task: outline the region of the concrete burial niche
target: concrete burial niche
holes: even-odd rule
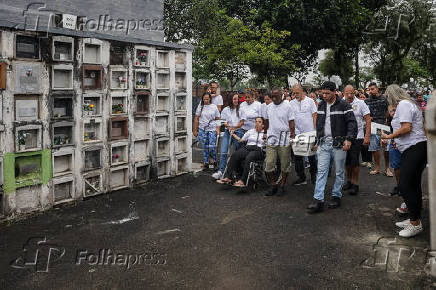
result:
[[[72,174],[74,169],[74,151],[72,150],[67,150],[63,151],[60,151],[53,153],[53,175],[56,177],[65,175]]]
[[[140,46],[136,46],[134,50],[134,63],[133,61],[134,66],[139,67],[149,67],[150,65],[150,50],[145,47]]]
[[[175,99],[175,111],[180,112],[186,112],[187,108],[186,107],[187,99],[186,101],[187,95],[185,94],[176,94]]]
[[[178,155],[178,153],[183,153],[187,152],[188,147],[187,146],[187,136],[180,136],[175,138],[175,151]]]
[[[113,115],[116,115],[128,113],[127,98],[127,96],[112,96],[111,99],[111,111]]]
[[[168,138],[163,138],[165,139],[159,139],[155,142],[157,142],[157,157],[168,157],[170,154],[170,143]]]
[[[83,188],[84,197],[87,197],[99,194],[103,192],[102,181],[102,175],[99,173],[91,173],[83,176],[84,183]]]
[[[74,144],[74,137],[73,133],[74,123],[72,122],[58,122],[52,124],[52,145],[54,148],[58,147],[69,146]]]
[[[182,115],[183,116],[175,116],[175,132],[178,133],[187,133],[187,120],[186,116]]]
[[[159,112],[169,112],[170,110],[170,97],[168,93],[160,93],[159,95],[158,93],[157,100],[156,111]]]
[[[157,50],[156,53],[156,67],[159,68],[169,68],[169,52],[167,51],[161,51]]]
[[[136,114],[149,114],[150,112],[150,103],[151,93],[147,91],[143,91],[145,92],[136,92],[135,96],[136,100]]]
[[[140,184],[149,181],[150,179],[151,164],[147,162],[139,162],[135,164],[135,179],[137,184]]]
[[[15,94],[26,94],[33,93],[40,94],[40,89],[41,81],[40,76],[41,68],[39,63],[20,63],[22,62],[14,64],[15,76]]]
[[[75,181],[73,176],[65,176],[67,177],[54,178],[51,183],[51,193],[54,205],[55,204],[57,204],[67,202],[73,200],[75,188]]]
[[[102,105],[102,100],[101,95],[84,95],[83,100],[83,109],[82,107],[83,116],[101,116],[102,110],[101,111]]]
[[[109,127],[109,131],[111,140],[114,140],[127,139],[129,134],[128,128],[128,118],[126,117],[114,117],[110,119]]]
[[[95,39],[89,38],[91,39],[83,39],[83,63],[94,64],[101,64],[102,62],[102,41]]]
[[[101,90],[102,88],[102,80],[103,70],[102,66],[98,65],[85,65],[82,67],[83,73],[83,75],[82,86],[84,90]]]
[[[185,155],[181,155],[183,156],[178,156],[176,159],[176,173],[179,174],[187,173],[189,171],[188,167],[188,163],[187,156]]]
[[[134,144],[134,150],[135,162],[147,161],[149,159],[150,153],[149,149],[150,141],[151,140],[141,140],[139,141],[135,141]]]
[[[151,87],[151,82],[150,71],[145,69],[136,69],[135,72],[135,89],[139,89],[137,90],[144,89],[150,89]]]
[[[123,90],[128,89],[128,76],[127,69],[122,66],[111,66],[110,69],[110,89],[113,90]]]
[[[186,80],[186,73],[182,72],[176,72],[175,75],[175,77],[176,91],[181,92],[186,92],[187,87]]]
[[[156,134],[159,135],[168,135],[169,133],[169,116],[167,115],[159,115],[161,116],[156,116],[155,120],[156,124],[155,123]]]
[[[159,178],[166,177],[170,175],[170,169],[171,171],[170,164],[170,160],[166,158],[161,158],[163,159],[158,159],[157,164],[157,174]]]
[[[84,158],[83,163],[84,161],[84,171],[88,171],[98,169],[102,167],[102,149],[100,148],[93,148],[89,149],[85,150]]]
[[[34,36],[28,35],[16,35],[15,38],[15,57],[18,59],[29,59],[38,60],[40,57],[40,43],[39,38]]]
[[[39,119],[40,101],[40,95],[15,95],[15,121],[31,121]]]
[[[175,52],[175,67],[176,71],[185,71],[186,69],[186,53],[184,52]]]
[[[135,118],[134,123],[134,136],[135,140],[139,140],[146,139],[150,138],[151,132],[150,130],[151,126],[151,119],[149,118],[143,117],[145,118]]]
[[[42,149],[42,125],[27,125],[23,126],[16,127],[15,136],[15,146],[16,152],[20,152],[33,151]]]
[[[53,65],[52,68],[52,89],[55,90],[72,90],[73,88],[73,66],[71,65]]]
[[[159,90],[169,90],[170,86],[170,75],[169,70],[158,70],[156,73],[156,88]]]
[[[3,62],[0,62],[0,88],[1,90],[5,90],[6,88],[6,81],[7,75],[6,70],[7,64]]]
[[[68,119],[73,118],[73,97],[71,96],[52,96],[53,101],[52,106],[52,119]]]
[[[124,167],[116,168],[112,168],[110,174],[110,188],[113,190],[129,187],[128,167],[126,166]]]
[[[84,121],[83,141],[86,143],[98,142],[102,141],[102,128],[101,119],[89,119]]]
[[[52,41],[52,58],[54,61],[71,62],[73,61],[74,43],[74,39],[70,37],[60,36],[53,36]]]
[[[111,145],[111,165],[114,166],[120,165],[128,163],[128,142],[118,142],[120,143],[115,143]]]

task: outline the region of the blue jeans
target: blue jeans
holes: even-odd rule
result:
[[[232,137],[230,142],[230,134],[228,129],[227,128],[221,141],[221,151],[220,164],[219,171],[224,172],[226,166],[228,151],[230,147],[234,144],[235,146],[235,151],[240,148],[241,144],[236,139]],[[243,136],[245,131],[243,129],[239,129],[235,131],[235,134],[240,138]]]
[[[342,196],[341,190],[344,182],[345,172],[346,151],[342,151],[342,147],[336,148],[333,147],[333,139],[328,139],[319,145],[317,152],[318,164],[318,169],[315,188],[314,198],[320,201],[324,201],[324,194],[325,186],[327,181],[330,164],[332,160],[335,162],[335,176],[336,174],[335,182],[333,187],[332,196],[341,198]]]
[[[211,156],[213,160],[213,162],[216,162],[217,158],[216,153],[216,144],[217,136],[216,131],[206,131],[202,129],[199,129],[198,139],[199,139],[202,145],[203,151],[203,161],[205,164],[209,164],[209,156]]]

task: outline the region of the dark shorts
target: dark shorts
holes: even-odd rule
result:
[[[356,167],[360,165],[359,159],[361,147],[363,146],[363,139],[357,139],[353,141],[351,146],[350,148],[347,152],[346,159],[346,166],[349,166]]]

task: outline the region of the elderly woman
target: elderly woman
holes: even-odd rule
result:
[[[217,136],[220,132],[220,128],[216,122],[220,117],[220,113],[217,105],[211,103],[211,97],[210,93],[204,93],[201,102],[197,108],[194,121],[193,128],[193,135],[199,138],[201,142],[203,150],[203,164],[202,169],[209,169],[209,156],[213,158],[214,165],[215,170],[217,166],[216,159],[217,161],[216,147],[215,149],[216,144]]]
[[[383,133],[381,139],[394,139],[397,148],[401,154],[400,175],[398,188],[402,195],[407,206],[409,214],[409,219],[395,224],[402,229],[398,235],[402,237],[412,237],[423,231],[421,220],[422,198],[421,180],[422,174],[427,162],[427,141],[421,108],[411,96],[397,85],[389,85],[386,91],[387,99],[390,106],[397,106],[391,125],[393,129],[393,133],[388,135]]]

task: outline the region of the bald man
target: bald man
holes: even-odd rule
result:
[[[305,92],[300,84],[295,84],[292,88],[292,96],[293,98],[290,104],[294,112],[295,118],[295,133],[296,135],[313,131],[315,131],[316,123],[317,106],[315,104],[314,100],[306,96]],[[295,169],[299,178],[293,182],[293,185],[302,185],[307,184],[304,165],[304,156],[295,156]],[[311,179],[312,184],[315,184],[316,180],[317,164],[315,156],[309,156],[308,159],[309,159]]]
[[[359,157],[362,146],[368,146],[370,143],[370,135],[371,123],[370,110],[364,101],[359,99],[355,95],[355,91],[353,85],[347,85],[344,90],[345,101],[351,106],[356,119],[358,132],[357,137],[352,143],[350,150],[347,151],[346,162],[347,181],[343,187],[343,190],[347,192],[351,195],[356,195],[359,190],[358,180],[359,174]],[[365,126],[365,132],[363,131]]]

